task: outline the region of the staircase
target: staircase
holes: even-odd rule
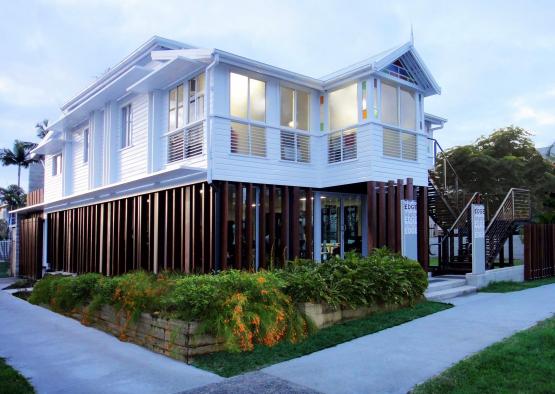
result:
[[[485,235],[486,247],[486,261],[489,268],[493,268],[495,259],[504,245],[507,238],[513,235],[518,224],[529,221],[531,216],[530,209],[530,195],[529,191],[524,189],[512,188],[507,194],[493,217],[489,222],[487,226]]]
[[[432,301],[445,301],[453,298],[476,293],[477,287],[468,285],[464,276],[454,275],[446,275],[444,276],[440,276],[430,279],[428,288],[424,294],[427,300]]]
[[[428,214],[442,230],[438,244],[438,267],[433,267],[432,271],[435,275],[442,274],[462,274],[471,272],[471,219],[470,214],[471,205],[483,202],[479,193],[466,194],[457,174],[440,145],[434,139],[436,155],[436,170],[429,172],[428,199]],[[485,234],[486,242],[486,260],[489,268],[493,268],[494,262],[505,242],[514,232],[517,225],[530,220],[530,198],[528,190],[513,188],[507,194],[492,219],[488,222]]]

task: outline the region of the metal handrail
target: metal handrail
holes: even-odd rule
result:
[[[454,229],[458,227],[459,222],[462,218],[463,216],[469,208],[479,194],[478,192],[475,192],[469,200],[457,218],[454,223],[449,230],[449,233],[453,231]]]
[[[514,220],[514,196],[515,192],[524,192],[529,195],[529,190],[520,188],[511,188],[499,206],[496,212],[492,218],[489,222],[487,227],[486,228],[486,233],[487,233],[503,210],[504,210],[505,206],[506,205],[509,198],[512,198],[512,202],[513,218]]]

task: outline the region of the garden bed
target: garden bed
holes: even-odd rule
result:
[[[418,263],[384,250],[377,250],[371,256],[363,258],[353,255],[319,264],[309,261],[295,261],[280,269],[253,273],[231,270],[209,275],[189,275],[173,273],[153,274],[141,271],[109,278],[98,274],[87,274],[76,276],[49,275],[37,282],[29,299],[31,303],[42,305],[127,340],[168,356],[188,362],[197,356],[224,350],[231,352],[250,352],[257,346],[273,347],[280,343],[298,344],[304,341],[320,329],[337,323],[419,303],[427,286],[427,276]]]

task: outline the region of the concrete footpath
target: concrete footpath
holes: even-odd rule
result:
[[[0,291],[0,357],[6,358],[9,363],[31,381],[38,393],[174,393],[221,381],[221,377],[152,352],[134,344],[122,342],[110,335],[82,325],[77,321],[53,313],[43,308],[29,304],[5,291]],[[7,280],[0,280],[0,289],[8,285]]]
[[[441,372],[460,360],[488,346],[553,315],[555,311],[555,284],[522,291],[504,294],[481,293],[452,300],[456,307],[417,320],[302,357],[268,367],[263,370],[227,379],[154,353],[133,344],[121,342],[114,337],[19,299],[6,292],[0,292],[0,356],[30,379],[38,393],[169,393],[185,392],[198,393],[310,393],[318,392],[335,393],[405,393],[415,385]],[[0,289],[7,285],[4,280],[0,279]]]
[[[555,314],[555,284],[521,291],[503,294],[480,293],[452,300],[456,307],[324,350],[263,369],[262,372],[324,393],[406,393],[414,386],[441,372],[462,359],[484,348]]]

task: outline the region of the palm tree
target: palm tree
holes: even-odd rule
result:
[[[16,185],[10,185],[6,188],[0,188],[0,202],[7,204],[12,209],[20,207],[24,205],[26,200],[26,196],[22,188]]]
[[[30,151],[37,145],[30,142],[26,142],[15,140],[13,150],[5,148],[0,151],[0,161],[3,166],[16,165],[18,166],[18,182],[17,186],[20,187],[21,168],[28,168],[30,164],[40,161],[36,158],[30,158]]]
[[[43,121],[36,124],[35,127],[37,134],[37,135],[41,140],[48,132],[48,123],[49,123],[48,119],[44,119]]]

